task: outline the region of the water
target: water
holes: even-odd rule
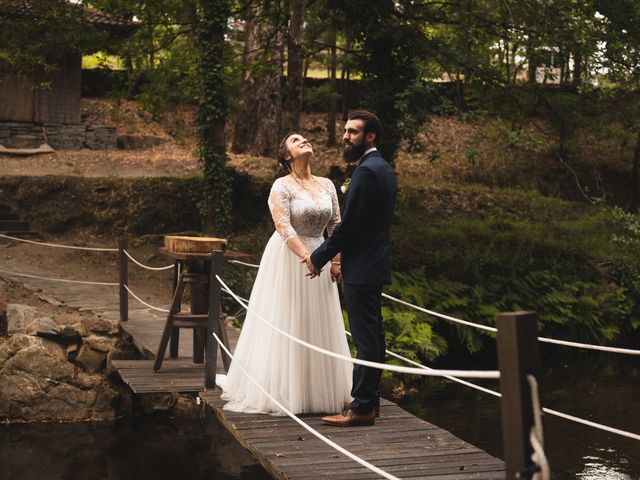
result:
[[[592,421],[635,433],[640,433],[640,358],[621,355],[572,351],[570,355],[559,357],[558,347],[542,345],[542,352],[544,375],[541,382],[543,406]],[[640,480],[640,441],[611,434],[546,414],[544,418],[545,447],[554,479],[607,480]],[[400,401],[400,405],[416,415],[453,433],[468,442],[502,458],[500,407],[498,398],[456,383],[443,382],[437,379],[427,379],[418,384],[418,391]],[[462,367],[459,363],[448,363],[441,368],[495,369],[495,358],[479,363],[475,361]],[[483,386],[499,391],[497,382],[484,382]]]
[[[75,480],[80,479],[103,480],[174,480],[184,478],[192,480],[266,480],[271,478],[259,465],[251,454],[244,450],[214,417],[190,420],[180,419],[171,420],[156,416],[146,416],[110,423],[45,424],[7,425],[0,426],[0,480]]]

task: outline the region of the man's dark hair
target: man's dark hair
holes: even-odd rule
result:
[[[381,123],[379,119],[374,113],[364,110],[357,110],[352,112],[349,116],[349,120],[362,120],[364,125],[364,134],[371,132],[375,133],[374,145],[378,140],[382,131]]]

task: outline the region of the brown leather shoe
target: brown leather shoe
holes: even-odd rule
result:
[[[380,416],[380,405],[376,406],[374,410],[375,412],[375,418],[379,418]],[[343,413],[347,410],[351,409],[350,408],[350,403],[344,403],[343,408]]]
[[[375,421],[375,410],[365,414],[359,414],[348,409],[341,413],[331,416],[321,417],[323,422],[330,425],[343,427],[356,426],[374,425]]]

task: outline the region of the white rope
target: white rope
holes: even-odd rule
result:
[[[594,345],[548,338],[538,337],[538,340],[543,343],[555,344],[560,345],[591,350],[595,350],[615,353],[619,353],[633,355],[640,355],[640,350],[634,349],[629,349],[613,347]]]
[[[640,355],[640,350],[634,349],[629,349],[596,345],[554,339],[542,337],[538,337],[538,340],[543,343],[553,344],[585,349],[634,355]],[[388,299],[416,310],[457,323],[484,330],[492,332],[497,332],[496,328],[459,319],[432,311],[426,309],[402,300],[384,293],[381,295]]]
[[[96,251],[109,252],[118,252],[118,249],[114,248],[83,247],[77,246],[63,245],[44,242],[32,241],[33,240],[24,239],[3,234],[0,234],[0,237],[10,239],[15,241],[34,244],[44,246],[80,250]]]
[[[498,329],[489,326],[463,320],[423,308],[382,292],[382,297],[416,310],[444,319],[460,324],[496,333]],[[579,348],[616,353],[635,355],[640,355],[640,350],[611,347],[560,340],[542,337],[537,338],[540,342]],[[258,268],[260,265],[251,264],[235,260],[230,260],[228,262]]]
[[[551,415],[615,434],[640,441],[640,435],[611,427],[606,425],[587,420],[544,407],[543,406],[542,411]],[[503,397],[500,393],[492,390],[461,379],[453,375],[442,375],[442,377],[499,398]],[[425,370],[434,370],[426,366],[388,350],[385,350],[387,354]],[[247,306],[238,300],[240,298],[231,291],[218,276],[218,279],[224,287],[223,290],[228,293],[246,310],[248,310]],[[258,318],[271,326],[268,322],[259,317]],[[419,307],[409,304],[411,306],[423,310]],[[246,298],[241,300],[247,302]],[[346,334],[351,335],[347,330]],[[391,299],[398,300],[392,297]]]
[[[242,265],[254,268],[259,268],[259,265],[248,263],[237,260],[228,260],[229,263],[235,264]]]
[[[554,410],[547,408],[542,408],[543,412],[547,413],[588,426],[612,433],[629,438],[640,441],[640,435],[615,428],[587,420],[567,414]]]
[[[170,310],[159,308],[149,304],[136,295],[128,286],[129,285],[124,285],[125,288],[128,292],[130,294],[138,301],[144,305],[154,310],[161,312],[168,313]]]
[[[213,331],[212,334],[220,346],[227,354],[231,359],[234,365],[238,367],[247,377],[250,381],[264,393],[277,407],[297,423],[326,444],[375,473],[390,480],[401,480],[352,453],[329,439],[302,421],[298,417],[279,402],[271,395],[245,370],[243,366],[235,361],[233,355]]]
[[[479,324],[463,320],[426,309],[402,300],[384,293],[382,293],[382,297],[386,298],[393,301],[406,306],[430,315],[438,317],[457,323],[481,329],[492,332],[497,332],[497,328]]]
[[[136,264],[141,267],[148,270],[158,271],[172,269],[170,268],[175,268],[173,264],[163,267],[152,267],[145,265],[141,263],[132,256],[131,256],[127,250],[123,250],[126,256]]]
[[[282,335],[297,343],[310,349],[338,359],[365,366],[378,369],[426,376],[442,376],[447,375],[459,377],[476,378],[489,378],[496,379],[500,377],[500,371],[475,371],[453,370],[426,370],[423,368],[412,368],[386,364],[351,358],[316,346],[292,336],[264,319],[253,311],[244,303],[239,298],[226,284],[217,274],[217,279],[227,292],[233,296],[239,304],[243,306],[247,311]]]
[[[45,280],[69,283],[83,284],[92,285],[115,286],[119,286],[119,283],[96,282],[86,281],[72,280],[55,278],[45,277],[14,272],[4,270],[0,270],[0,273],[23,277]]]
[[[531,399],[533,412],[534,422],[530,432],[530,441],[532,445],[533,453],[531,457],[532,462],[539,467],[540,471],[533,475],[532,480],[550,480],[550,467],[544,449],[544,440],[542,418],[542,411],[540,407],[539,390],[536,378],[532,375],[528,373],[527,378],[531,392]]]
[[[576,417],[554,410],[543,407],[542,410],[545,413],[588,426],[637,440],[640,440],[640,435],[618,429],[601,424]],[[453,376],[443,376],[450,380],[469,387],[499,398],[502,397],[501,393],[461,379]],[[425,369],[429,369],[430,368],[387,349],[386,353],[398,359]],[[351,336],[350,332],[346,331],[347,335]]]

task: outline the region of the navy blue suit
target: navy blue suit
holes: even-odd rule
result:
[[[319,271],[340,251],[345,303],[352,335],[357,351],[357,358],[377,362],[385,362],[385,345],[381,311],[381,300],[382,286],[391,282],[390,247],[390,232],[397,191],[397,182],[392,168],[376,150],[365,155],[352,175],[348,191],[342,220],[334,229],[331,236],[311,254],[311,261]],[[351,409],[357,413],[368,413],[379,404],[379,387],[381,370],[354,365]]]

